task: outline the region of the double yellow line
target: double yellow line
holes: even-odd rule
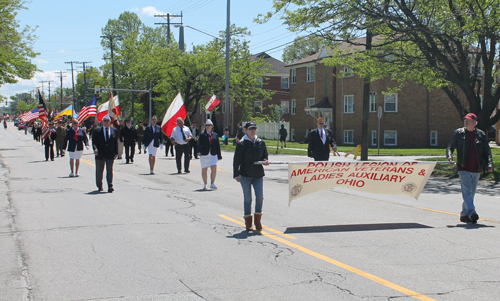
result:
[[[419,300],[429,301],[433,300],[436,301],[436,299],[431,298],[391,282],[353,267],[328,257],[280,237],[267,232],[269,231],[287,238],[296,239],[296,238],[268,227],[263,227],[266,231],[262,230],[260,233],[265,236],[273,240],[277,241],[297,250],[341,268],[366,278],[387,287],[402,293]],[[242,226],[246,225],[242,222],[224,215],[218,215],[222,218]]]

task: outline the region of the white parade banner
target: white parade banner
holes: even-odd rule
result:
[[[290,207],[291,201],[314,192],[333,188],[342,187],[371,193],[394,194],[406,195],[418,199],[437,162],[428,161],[420,162],[411,161],[395,162],[388,161],[345,162],[320,161],[318,162],[296,162],[288,164],[289,190],[289,205]]]

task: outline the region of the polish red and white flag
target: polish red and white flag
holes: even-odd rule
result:
[[[215,94],[210,98],[210,99],[207,104],[205,108],[205,109],[209,111],[213,111],[221,101],[217,98]]]
[[[180,91],[170,105],[163,119],[161,127],[164,134],[170,137],[174,128],[178,125],[176,121],[179,116],[184,120],[187,115],[187,111],[184,104]]]
[[[98,107],[98,111],[97,116],[98,122],[102,122],[102,118],[106,115],[109,114],[112,119],[112,121],[116,119],[117,117],[121,115],[119,99],[118,95],[117,95],[113,97],[111,92],[110,95],[109,101],[102,104]]]

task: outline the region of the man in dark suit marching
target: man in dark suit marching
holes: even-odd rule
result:
[[[103,125],[95,129],[92,136],[92,146],[94,151],[96,164],[96,184],[98,188],[98,191],[103,191],[102,183],[104,168],[106,165],[106,178],[108,185],[108,192],[112,193],[114,190],[112,182],[113,178],[113,165],[114,161],[118,156],[118,135],[116,129],[110,126],[111,124],[111,119],[109,115],[106,115],[102,120]]]
[[[308,157],[314,158],[314,161],[328,161],[330,152],[330,145],[334,151],[338,150],[337,149],[336,143],[332,135],[332,132],[324,127],[324,121],[321,117],[317,119],[317,128],[313,130],[309,134]]]
[[[138,139],[137,133],[134,127],[131,126],[131,121],[132,120],[128,119],[125,122],[125,126],[122,127],[120,134],[124,144],[125,150],[126,164],[129,164],[130,161],[134,163],[135,145]]]

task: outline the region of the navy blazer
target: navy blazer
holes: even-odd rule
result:
[[[67,149],[68,152],[82,151],[85,144],[88,146],[88,139],[83,129],[78,128],[78,133],[77,140],[74,139],[75,135],[75,131],[74,128],[72,128],[68,130],[67,129],[63,144],[63,149]],[[69,141],[69,146],[68,144]]]
[[[155,127],[155,132],[153,133],[152,125],[148,125],[146,128],[142,142],[146,147],[153,141],[153,146],[158,148],[160,146],[162,139],[162,132],[161,127],[157,124]]]
[[[326,137],[326,142],[323,144],[317,128],[309,133],[308,157],[313,157],[315,161],[329,161],[330,145],[333,149],[337,148],[335,140],[333,139],[332,132],[328,129],[324,129]]]
[[[104,131],[102,126],[94,129],[92,137],[92,144],[93,150],[97,150],[98,154],[94,157],[99,160],[107,159],[108,160],[113,160],[115,155],[118,155],[118,136],[117,131],[114,127],[110,127],[110,136],[107,142],[105,139]]]
[[[206,131],[200,133],[197,143],[198,145],[198,153],[201,153],[203,156],[211,154],[212,155],[217,155],[218,159],[222,159],[220,147],[219,137],[218,137],[217,133],[213,132],[212,141],[210,144],[210,140],[208,135]]]

